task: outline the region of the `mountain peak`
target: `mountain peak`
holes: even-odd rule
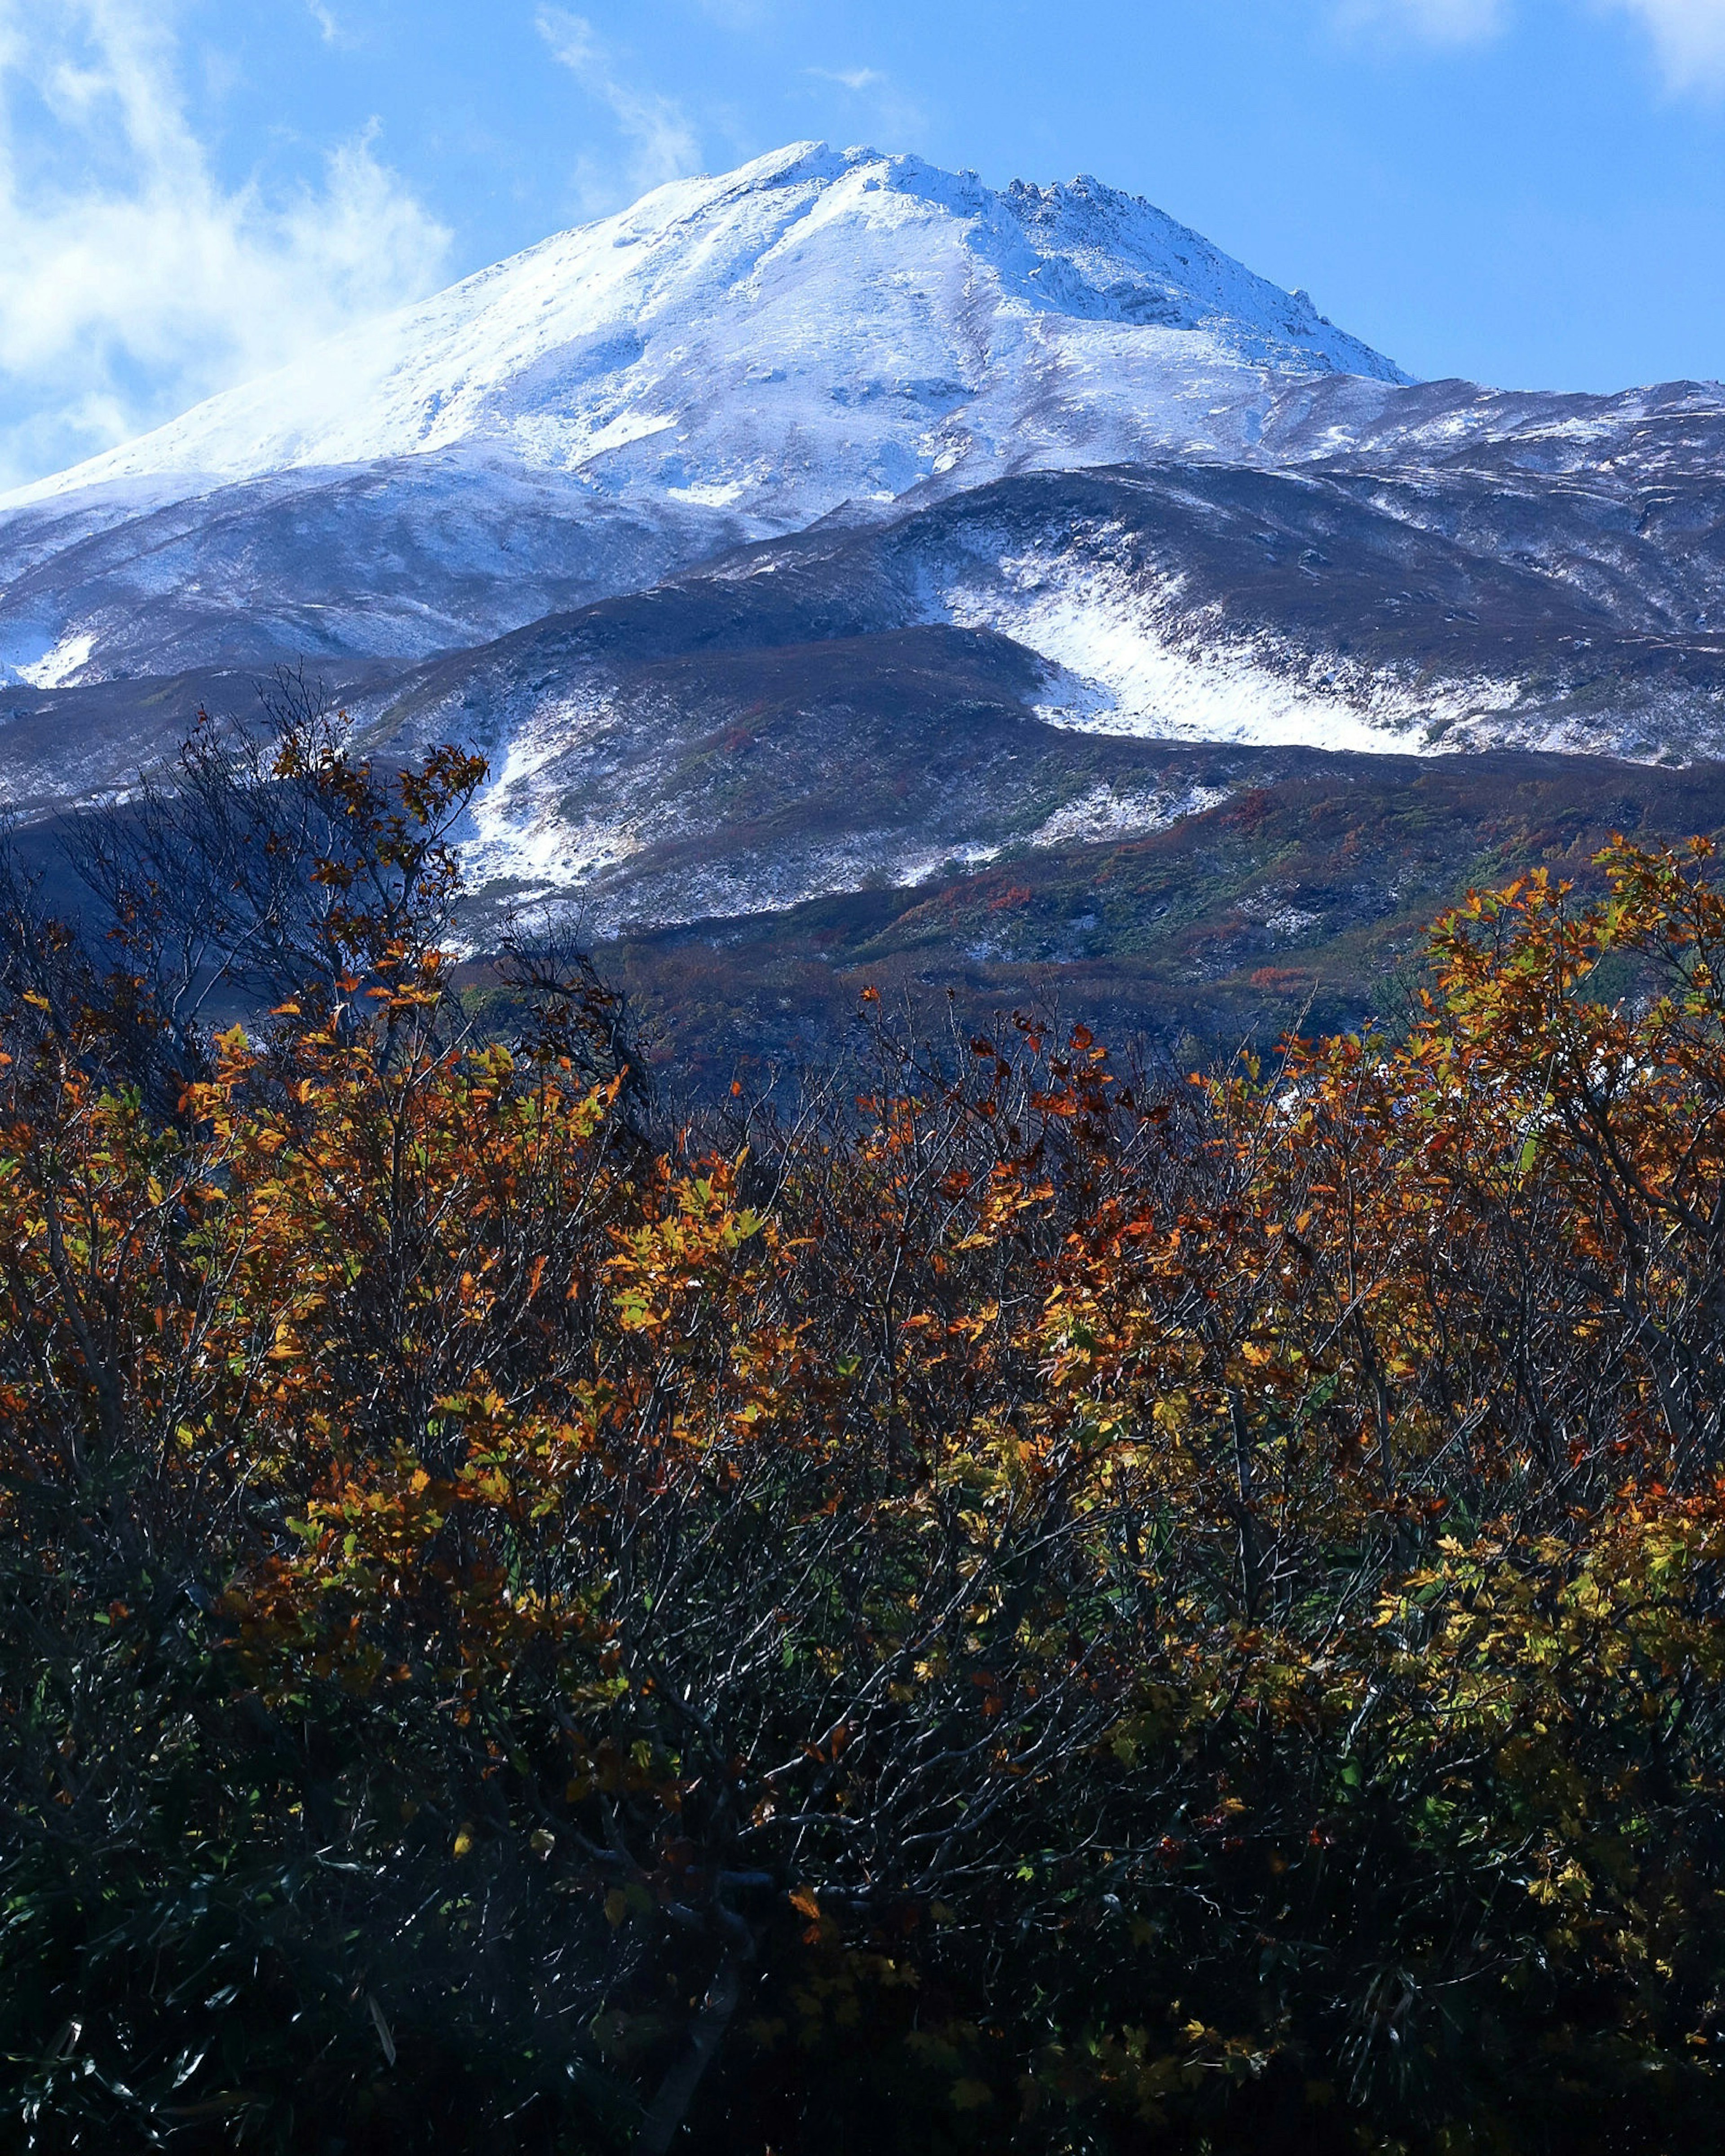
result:
[[[620,213],[552,237],[420,304],[352,330],[275,375],[216,398],[153,434],[9,498],[8,506],[121,481],[156,495],[291,471],[456,452],[572,480],[600,495],[736,504],[759,532],[795,528],[850,498],[893,499],[921,485],[968,483],[1027,465],[1091,463],[1204,445],[1218,408],[1248,403],[1286,377],[1348,372],[1389,382],[1404,379],[1393,365],[1154,207],[1086,177],[1040,187],[1019,180],[1003,192],[912,156],[799,141],[721,175],[669,182]]]

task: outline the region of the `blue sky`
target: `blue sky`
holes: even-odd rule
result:
[[[1725,370],[1725,0],[0,0],[0,485],[59,467],[254,373],[357,315],[416,295],[682,172],[722,168],[803,136],[911,150],[995,182],[1089,172],[1150,198],[1421,375],[1458,373],[1519,386],[1604,388]]]

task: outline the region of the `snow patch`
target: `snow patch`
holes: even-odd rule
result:
[[[1291,938],[1319,924],[1323,917],[1318,913],[1289,904],[1282,904],[1260,915],[1261,925],[1272,934],[1284,938]]]
[[[501,772],[473,806],[472,834],[461,846],[464,869],[470,886],[477,891],[495,881],[562,887],[584,882],[640,852],[647,841],[631,820],[592,816],[573,824],[566,819],[553,793],[539,784],[542,773],[572,745],[603,724],[603,707],[568,701],[542,706],[511,740]]]
[[[18,665],[12,670],[18,680],[38,690],[51,690],[68,685],[90,661],[95,648],[94,634],[84,632],[72,632],[64,635],[53,649],[34,662]]]
[[[1196,785],[1183,789],[1162,788],[1146,793],[1121,793],[1106,782],[1059,808],[1029,834],[1024,843],[1036,848],[1094,843],[1147,834],[1217,806],[1230,796],[1233,788]]]
[[[673,487],[666,490],[667,498],[672,501],[705,507],[721,508],[732,506],[743,497],[748,488],[744,480],[695,484],[684,487]]]
[[[1050,724],[1084,731],[1148,738],[1314,747],[1367,752],[1430,753],[1462,743],[1450,737],[1466,722],[1511,708],[1519,697],[1519,684],[1491,680],[1452,681],[1431,690],[1384,672],[1364,671],[1343,680],[1332,672],[1313,682],[1270,638],[1233,635],[1219,613],[1172,631],[1168,625],[1178,587],[1147,590],[1105,568],[1029,557],[999,563],[999,582],[957,581],[941,595],[947,617],[958,626],[993,629],[1032,649],[1050,663],[1050,674],[1036,714]]]

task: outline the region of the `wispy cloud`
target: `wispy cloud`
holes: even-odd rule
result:
[[[319,183],[269,194],[255,182],[225,184],[193,122],[168,0],[0,0],[0,487],[96,452],[227,385],[264,372],[344,323],[435,288],[450,237],[379,158],[370,135],[330,151]]]
[[[1480,43],[1497,34],[1504,27],[1507,12],[1506,0],[1337,0],[1333,16],[1344,31],[1373,30],[1405,35],[1432,45],[1458,47]]]
[[[307,9],[316,25],[324,41],[334,45],[343,41],[342,31],[331,10],[320,0],[306,0]]]
[[[570,70],[585,91],[608,109],[628,150],[621,162],[609,165],[589,154],[578,162],[577,186],[583,208],[594,212],[615,207],[670,180],[686,177],[701,169],[701,151],[699,136],[677,100],[632,82],[616,53],[600,38],[586,18],[558,8],[546,7],[536,14],[536,27],[556,61]]]
[[[1609,0],[1609,3],[1638,16],[1646,25],[1669,85],[1675,90],[1725,90],[1725,0]]]
[[[914,148],[927,132],[927,115],[918,100],[905,93],[887,72],[868,65],[832,68],[813,65],[803,68],[804,78],[845,90],[859,101],[865,120],[880,146],[891,150]],[[812,97],[821,94],[812,90],[806,94]]]
[[[1725,0],[1586,0],[1594,13],[1614,11],[1638,18],[1651,36],[1655,53],[1670,87],[1675,90],[1725,90]],[[1346,31],[1399,34],[1435,46],[1463,47],[1486,42],[1507,28],[1513,13],[1513,0],[1329,0],[1332,18]]]
[[[809,76],[830,82],[860,94],[873,89],[886,87],[888,77],[878,70],[867,67],[848,69],[831,69],[818,67],[809,67],[803,71]]]

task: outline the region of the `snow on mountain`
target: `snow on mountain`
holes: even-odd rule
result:
[[[619,215],[557,236],[424,302],[348,333],[274,376],[216,398],[146,437],[0,501],[13,506],[116,481],[220,480],[475,448],[615,493],[647,485],[674,500],[750,508],[773,525],[806,521],[857,493],[894,497],[927,475],[965,466],[967,481],[1023,462],[1063,461],[1094,447],[1111,461],[1144,442],[1204,438],[1218,376],[1342,372],[1401,382],[1393,364],[1150,206],[1084,178],[1044,189],[1016,182],[1003,194],[912,158],[803,142],[722,176],[665,185]]]
[[[996,191],[912,158],[800,143],[727,175],[665,186],[621,214],[556,237],[426,301],[350,331],[275,375],[209,400],[162,429],[0,501],[0,677],[43,685],[305,654],[413,657],[497,634],[546,612],[631,588],[740,543],[798,531],[848,504],[851,514],[1024,470],[1246,449],[1289,384],[1349,370],[1384,391],[1404,379],[1391,363],[1147,204],[1089,181]]]
[[[483,751],[495,776],[479,804],[468,866],[488,906],[578,891],[595,924],[681,922],[790,904],[875,880],[896,885],[1015,850],[1084,843],[1201,811],[1163,788],[1173,744],[1428,757],[1501,748],[1676,761],[1716,756],[1725,738],[1725,637],[1704,627],[1707,579],[1725,590],[1725,511],[1717,488],[1666,489],[1671,528],[1697,583],[1676,621],[1668,539],[1625,532],[1620,504],[1565,485],[1544,501],[1549,561],[1568,560],[1564,576],[1527,557],[1534,497],[1471,480],[1443,499],[1434,483],[1416,521],[1347,472],[1280,472],[1215,463],[1017,475],[862,526],[830,523],[394,676],[357,704],[372,737],[415,749],[457,738]]]
[[[603,921],[690,921],[1162,824],[1216,803],[1187,745],[1232,742],[1272,757],[1514,748],[1692,761],[1725,747],[1725,392],[1698,383],[1586,398],[1407,381],[1391,363],[1148,205],[1089,181],[997,191],[911,158],[802,143],[726,176],[665,187],[620,215],[560,236],[93,461],[0,500],[0,798],[29,817],[128,784],[198,705],[243,706],[259,672],[300,660],[340,689],[379,748],[459,737],[484,750],[495,775],[470,833],[474,874],[501,896],[579,891]]]

